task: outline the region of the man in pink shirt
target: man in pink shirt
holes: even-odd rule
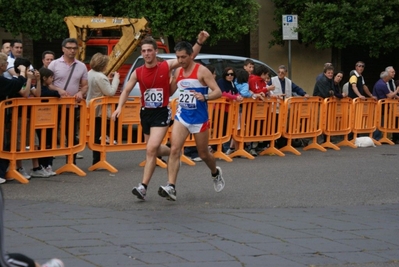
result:
[[[53,84],[49,86],[50,90],[58,91],[61,97],[70,96],[74,96],[77,102],[84,100],[84,96],[88,89],[88,73],[85,64],[75,58],[76,54],[78,51],[78,43],[76,39],[72,38],[67,38],[62,43],[62,47],[63,55],[49,64],[48,68],[54,72],[54,77]],[[78,108],[75,113],[74,124],[74,133],[76,133],[78,124],[77,119],[79,115]],[[66,123],[66,137],[68,132],[70,123]],[[76,165],[76,154],[74,154],[73,160]],[[74,144],[78,144],[78,140],[74,137]],[[66,121],[69,122],[69,114],[68,111]]]

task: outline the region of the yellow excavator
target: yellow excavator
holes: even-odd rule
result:
[[[126,60],[140,44],[141,41],[144,36],[149,33],[148,22],[145,18],[125,18],[94,16],[70,16],[63,18],[68,28],[70,37],[78,40],[79,48],[76,58],[84,62],[86,55],[86,49],[88,45],[99,42],[109,47],[108,51],[105,51],[109,54],[110,60],[105,73],[107,75],[112,72],[119,70]],[[101,37],[101,33],[104,30],[118,30],[122,34],[116,38],[115,37]],[[101,38],[91,38],[93,32],[95,32],[96,36],[100,36]]]

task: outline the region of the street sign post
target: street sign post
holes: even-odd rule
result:
[[[283,40],[298,40],[298,34],[296,31],[296,30],[298,26],[298,16],[296,15],[282,15],[283,33]]]
[[[291,40],[298,40],[298,34],[296,30],[298,26],[298,16],[296,15],[282,15],[282,24],[283,36],[283,40],[288,40],[289,55],[288,56],[288,76],[291,80]]]

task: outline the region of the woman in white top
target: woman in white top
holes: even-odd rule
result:
[[[91,99],[103,96],[114,96],[118,88],[120,76],[118,72],[108,74],[108,78],[104,73],[109,61],[109,57],[100,53],[96,53],[92,58],[90,62],[90,67],[91,69],[88,73],[88,90],[86,100],[87,106]],[[100,143],[101,137],[101,111],[100,109],[96,112],[95,125],[95,143]],[[100,152],[93,151],[93,165],[100,160]],[[117,127],[116,126],[115,132],[115,136],[117,135],[116,131]]]

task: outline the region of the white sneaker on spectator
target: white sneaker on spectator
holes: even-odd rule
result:
[[[45,169],[47,173],[51,176],[54,176],[58,174],[52,170],[52,166],[50,165],[45,168]]]
[[[84,158],[83,155],[79,154],[76,154],[76,159],[83,159]]]
[[[50,260],[41,266],[44,267],[64,267],[64,263],[61,260],[57,259],[52,259]]]
[[[6,182],[7,180],[3,178],[0,178],[0,184],[2,184]]]
[[[31,177],[32,176],[28,174],[24,168],[25,167],[20,167],[22,168],[18,168],[17,171],[24,177],[29,180]]]
[[[225,154],[228,155],[232,154],[234,151],[235,153],[235,149],[233,148],[229,148],[226,152]]]
[[[50,177],[50,174],[41,166],[40,165],[41,169],[37,170],[34,171],[33,169],[31,172],[31,177],[40,178],[46,178]]]

